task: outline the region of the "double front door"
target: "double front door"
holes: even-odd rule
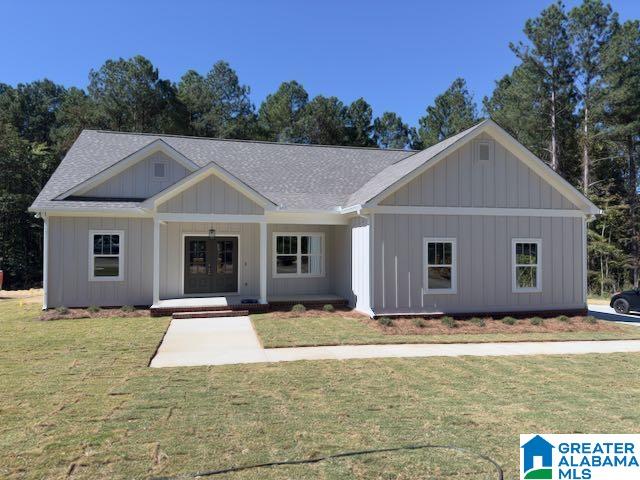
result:
[[[234,293],[238,291],[238,237],[219,237],[211,238],[199,236],[185,236],[184,289],[184,294],[217,294]]]

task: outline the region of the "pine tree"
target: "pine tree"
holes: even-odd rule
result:
[[[295,81],[283,82],[275,93],[268,95],[261,105],[258,114],[258,122],[263,138],[270,141],[293,142],[297,141],[299,137],[298,124],[302,112],[308,101],[308,94],[302,85]]]
[[[398,115],[392,112],[384,112],[381,117],[376,118],[373,125],[374,139],[380,148],[390,148],[405,149],[410,143],[410,129],[402,120]]]

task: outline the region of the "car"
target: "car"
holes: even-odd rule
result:
[[[640,311],[640,288],[637,288],[616,293],[611,297],[610,306],[614,309],[616,313],[625,314],[629,313],[629,311]]]

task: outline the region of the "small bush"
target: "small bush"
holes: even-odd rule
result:
[[[501,320],[503,324],[512,326],[516,324],[516,319],[512,317],[505,317]]]
[[[531,325],[538,326],[542,325],[543,323],[543,319],[539,317],[534,317],[530,319],[530,321]]]
[[[335,311],[335,307],[331,304],[325,304],[323,307],[323,311],[328,312],[333,312]]]
[[[63,306],[60,306],[55,309],[58,314],[61,315],[65,315],[69,313],[69,309],[67,307]]]
[[[589,324],[595,324],[597,323],[597,319],[595,317],[591,316],[586,316],[588,317],[584,317],[584,321]]]
[[[129,305],[125,305],[121,307],[121,311],[127,313],[131,313],[135,311],[136,310],[134,306]]]
[[[425,321],[421,318],[413,318],[412,321],[413,325],[419,328],[424,328],[426,325]]]
[[[559,315],[561,316],[557,317],[557,320],[564,323],[567,323],[571,320],[565,315]]]
[[[442,324],[448,327],[449,328],[456,328],[457,326],[455,319],[451,318],[453,317],[446,316],[444,317],[442,317],[441,320]]]
[[[470,322],[480,327],[485,327],[486,323],[484,319],[482,318],[480,318],[474,317],[470,319]]]
[[[99,307],[95,305],[92,305],[87,308],[88,313],[89,312],[92,313],[96,313],[100,311],[101,310],[100,307]]]
[[[393,320],[389,317],[384,316],[379,318],[378,317],[378,321],[381,325],[386,326],[392,326],[393,324]]]
[[[306,311],[306,307],[302,304],[296,304],[292,306],[291,311],[292,312],[298,313],[302,313]]]

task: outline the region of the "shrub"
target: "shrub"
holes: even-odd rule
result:
[[[539,317],[534,317],[530,319],[530,321],[531,325],[538,326],[542,325],[543,323],[543,319]]]
[[[379,318],[378,317],[378,321],[381,325],[386,326],[392,326],[393,324],[393,320],[389,317],[384,316]]]
[[[570,320],[568,319],[570,318],[565,315],[559,315],[561,316],[557,317],[557,320],[564,323],[568,323]]]
[[[483,318],[479,318],[475,317],[470,319],[470,322],[480,327],[484,327],[486,324],[485,320]]]
[[[292,312],[298,313],[302,313],[306,311],[306,307],[302,304],[296,304],[292,306],[291,311]]]
[[[421,318],[414,318],[412,321],[413,325],[419,328],[424,328],[426,325],[425,321]]]
[[[65,315],[69,313],[69,309],[67,307],[63,306],[60,306],[55,309],[58,314],[61,315]]]
[[[584,317],[584,321],[589,324],[595,324],[597,323],[597,319],[595,317],[591,316],[586,316],[588,317]]]
[[[335,311],[335,307],[331,304],[325,304],[323,307],[323,311],[328,312],[333,312]]]
[[[448,327],[449,328],[456,328],[457,326],[455,319],[451,318],[453,317],[446,316],[444,317],[442,317],[441,320],[442,324]]]
[[[121,311],[127,313],[131,313],[135,311],[136,310],[134,306],[129,305],[125,305],[121,307]]]
[[[88,313],[89,312],[92,313],[96,313],[100,311],[101,310],[100,307],[99,307],[95,305],[92,305],[87,308]]]
[[[512,326],[516,324],[516,319],[512,317],[505,317],[501,320],[503,324]]]

